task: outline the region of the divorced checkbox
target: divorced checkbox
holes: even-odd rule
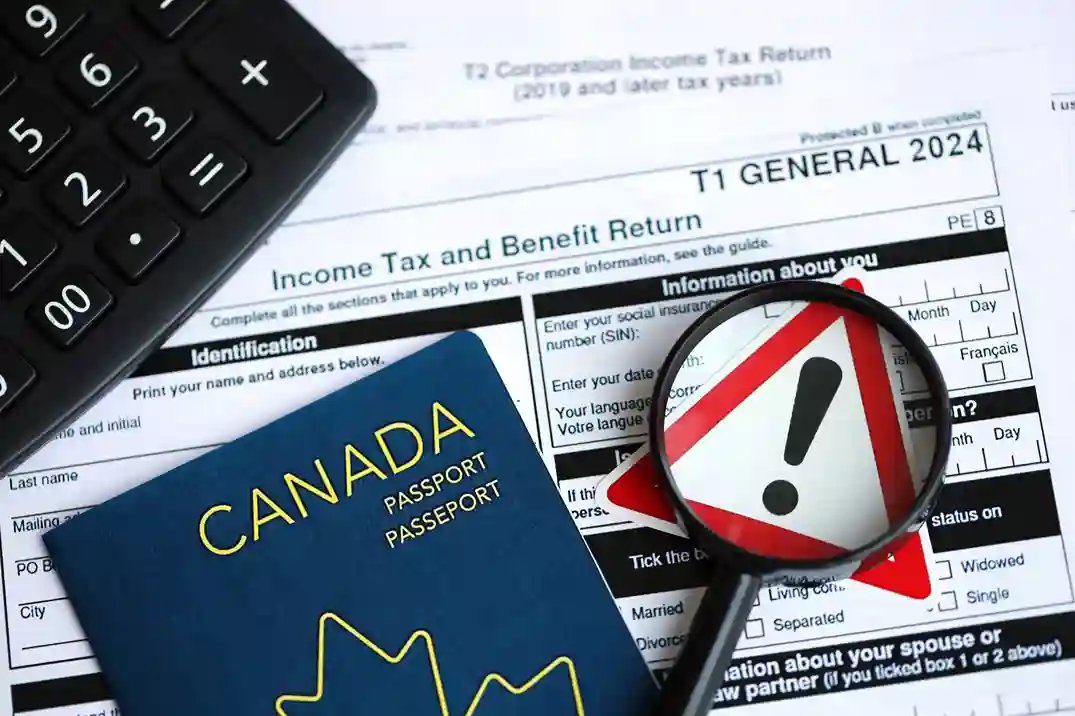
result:
[[[1006,380],[1006,375],[1003,361],[990,361],[982,364],[983,374],[985,382],[989,383],[994,382],[1000,382]]]
[[[952,578],[952,568],[950,560],[937,560],[935,564],[937,568],[937,580],[947,580]]]
[[[940,593],[938,603],[938,609],[941,611],[949,611],[958,609],[958,603],[957,596],[955,591],[945,591]]]
[[[764,622],[761,618],[747,619],[745,630],[745,637],[748,639],[760,638],[765,635]]]

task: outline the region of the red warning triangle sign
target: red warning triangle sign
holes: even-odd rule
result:
[[[891,555],[879,555],[876,561],[868,560],[852,575],[851,579],[888,591],[917,599],[925,599],[931,595],[931,584],[920,534],[916,532],[908,535]]]
[[[879,518],[890,523],[905,518],[917,495],[878,327],[869,319],[828,304],[808,304],[753,351],[720,380],[692,402],[666,429],[667,456],[673,467],[701,443],[712,440],[718,427],[776,374],[842,317],[857,385],[883,506]],[[690,505],[707,523],[720,524],[722,534],[750,551],[782,558],[826,558],[845,554],[848,548],[827,537],[834,520],[815,521],[815,529],[794,524],[774,524],[777,520],[739,508],[727,509],[725,491],[714,499],[695,500]],[[919,535],[909,535],[894,555],[879,555],[857,571],[852,579],[913,598],[926,598],[931,589]],[[608,488],[608,500],[619,507],[673,523],[675,515],[660,486],[649,454],[638,460]],[[846,287],[862,291],[859,279],[850,278],[841,283]]]

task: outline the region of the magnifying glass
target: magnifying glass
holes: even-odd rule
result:
[[[746,289],[710,309],[681,336],[659,373],[650,418],[650,447],[656,470],[683,530],[721,568],[700,602],[685,642],[662,687],[661,716],[701,716],[708,713],[761,588],[773,582],[812,585],[845,578],[888,558],[922,526],[941,488],[953,430],[947,388],[936,360],[918,333],[895,312],[863,292],[860,278],[840,282],[792,281]],[[904,401],[915,400],[917,417],[909,421]],[[929,419],[920,419],[923,404]]]

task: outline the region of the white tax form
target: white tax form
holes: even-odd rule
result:
[[[397,170],[353,175],[351,190],[364,209],[346,217],[289,226],[131,378],[0,485],[0,612],[6,649],[0,659],[0,714],[115,715],[115,706],[40,541],[40,533],[69,517],[458,329],[482,337],[554,475],[647,660],[658,670],[672,661],[709,568],[674,538],[610,520],[593,504],[594,483],[641,441],[653,371],[693,316],[729,291],[796,270],[820,276],[850,260],[877,270],[885,295],[932,344],[960,406],[942,518],[925,536],[934,592],[924,603],[850,583],[815,592],[768,590],[759,603],[718,706],[743,705],[758,712],[808,708],[883,716],[1022,713],[1075,704],[1073,583],[1065,543],[1075,529],[1075,491],[1070,481],[1075,423],[1065,415],[1075,384],[1066,357],[1064,293],[1070,261],[1055,130],[1040,103],[1039,65],[1028,55],[996,54],[901,69],[880,68],[841,86],[840,102],[813,101],[806,91],[628,112],[551,119],[425,141],[371,143],[361,149],[371,166]],[[803,153],[817,158],[812,176],[788,180],[778,167]],[[694,170],[722,171],[725,188],[700,191]],[[838,172],[826,156],[852,157]],[[883,145],[892,162],[870,162]],[[757,137],[733,139],[747,125]],[[989,525],[971,518],[989,509]]]
[[[709,96],[724,102],[748,93],[780,94],[807,89],[821,91],[835,82],[832,74],[866,65],[1038,44],[1050,50],[1049,85],[1038,101],[1051,109],[1063,133],[1070,176],[1075,175],[1075,47],[1066,35],[1075,24],[1075,4],[1066,0],[962,0],[863,3],[852,0],[821,0],[804,4],[775,0],[702,3],[685,0],[657,3],[552,1],[532,4],[469,0],[446,4],[409,0],[370,6],[337,0],[295,0],[300,10],[367,71],[378,85],[382,101],[362,141],[377,137],[450,134],[597,105],[622,102],[655,104],[682,97]],[[316,220],[347,212],[331,192],[319,192],[298,209],[290,221]],[[366,160],[354,152],[349,162],[327,177],[346,185]],[[1065,202],[1075,210],[1074,189]]]

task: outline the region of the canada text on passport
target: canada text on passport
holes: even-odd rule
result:
[[[232,555],[270,535],[274,530],[293,525],[310,516],[306,500],[316,499],[331,504],[339,504],[341,490],[344,497],[351,498],[356,481],[373,474],[382,480],[420,467],[428,454],[439,455],[447,438],[473,440],[478,436],[464,421],[439,402],[432,402],[428,427],[400,421],[389,423],[373,432],[374,449],[361,450],[349,442],[342,447],[342,470],[330,470],[321,457],[314,458],[311,465],[319,478],[308,481],[290,472],[283,473],[281,485],[266,490],[256,486],[250,491],[249,514],[231,515],[237,509],[230,503],[215,504],[204,511],[199,522],[201,544],[211,553],[222,556]],[[427,504],[447,488],[464,482],[483,483],[446,499],[414,516],[399,522],[383,533],[389,548],[394,549],[500,498],[499,480],[489,477],[484,451],[475,451],[470,456],[382,497],[382,506],[389,515],[397,516],[422,503]],[[275,522],[276,526],[266,531],[266,526]]]

